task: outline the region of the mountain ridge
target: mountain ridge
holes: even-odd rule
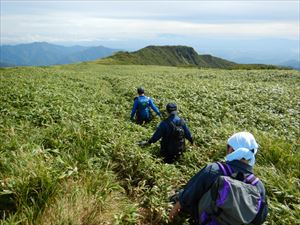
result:
[[[300,70],[300,58],[298,62],[298,60],[290,60],[283,62],[279,65],[284,66],[291,68],[295,68],[294,69]]]
[[[237,64],[236,63],[220,58],[209,55],[200,55],[191,47],[179,45],[170,46],[172,45],[158,46],[151,45],[134,52],[118,52],[111,56],[102,59],[98,61],[98,63],[109,64],[127,64],[150,65],[178,66],[193,66],[198,67],[221,68],[229,68]]]

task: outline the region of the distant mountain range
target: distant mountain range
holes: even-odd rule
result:
[[[179,66],[190,67],[220,68],[239,69],[276,69],[276,66],[260,64],[240,64],[207,54],[199,55],[192,47],[177,45],[179,46],[148,46],[137,51],[132,52],[122,51],[101,46],[93,47],[77,46],[65,47],[67,46],[56,45],[45,42],[34,42],[36,43],[13,45],[15,46],[5,45],[0,46],[0,67],[27,66],[44,66],[60,64],[66,64],[96,60],[100,64],[126,64],[149,65]],[[300,63],[297,61],[288,61],[279,65],[293,68],[300,69]]]
[[[108,64],[127,64],[150,65],[154,65],[177,66],[193,66],[215,68],[227,68],[231,67],[235,65],[235,63],[216,57],[209,55],[199,55],[192,47],[182,46],[149,46],[134,52],[119,52],[113,55],[103,59],[99,60],[99,63]]]
[[[300,61],[294,60],[291,60],[281,63],[281,66],[284,66],[300,70]]]
[[[68,47],[57,45],[52,44],[45,42],[35,42],[35,43],[15,45],[14,46],[6,45],[2,45],[0,48],[0,67],[21,66],[43,66],[59,64],[67,64],[71,63],[88,61],[97,59],[109,56],[120,50],[112,49],[101,46],[93,47],[76,46]]]

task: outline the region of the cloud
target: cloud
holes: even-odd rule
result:
[[[86,14],[106,18],[148,19],[172,20],[176,19],[183,20],[227,20],[263,20],[299,20],[299,1],[237,1],[70,1],[29,1],[23,0],[21,1],[5,1],[1,2],[1,11],[3,15],[10,14],[45,15],[55,13],[75,13],[79,15]]]
[[[71,13],[62,15],[53,14],[46,17],[40,16],[26,16],[22,15],[6,16],[2,18],[4,22],[1,29],[1,39],[4,41],[21,39],[20,40],[28,39],[30,41],[41,41],[50,40],[63,41],[106,39],[128,39],[132,38],[147,39],[153,39],[161,37],[165,34],[181,37],[193,36],[194,37],[211,37],[258,38],[272,38],[276,37],[290,39],[299,39],[299,22],[280,22],[282,21],[258,22],[216,23],[209,23],[168,20],[120,19],[104,18],[85,15],[79,15]]]
[[[1,5],[1,43],[11,43],[41,41],[58,42],[62,41],[67,42],[105,40],[155,40],[171,38],[177,39],[189,37],[196,38],[279,38],[299,40],[299,1],[160,1],[138,1],[87,1],[83,2],[77,1],[11,1],[3,1]]]

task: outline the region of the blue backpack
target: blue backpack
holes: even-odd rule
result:
[[[219,169],[222,171],[223,175],[219,176],[207,192],[203,195],[198,204],[198,210],[200,217],[200,225],[235,225],[250,224],[256,217],[261,207],[262,201],[262,197],[256,185],[260,181],[252,174],[244,178],[239,178],[238,174],[233,172],[229,165],[217,162]]]
[[[150,117],[149,102],[150,98],[149,97],[141,98],[138,97],[137,101],[138,101],[137,113],[137,117],[139,117],[141,119],[149,119]]]

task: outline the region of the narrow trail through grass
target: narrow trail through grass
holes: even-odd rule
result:
[[[260,145],[255,172],[266,185],[270,207],[270,214],[266,224],[297,224],[300,219],[300,165],[300,106],[300,75],[298,71],[270,70],[240,70],[189,69],[153,66],[107,66],[87,63],[77,65],[8,69],[0,70],[0,161],[1,191],[0,200],[2,224],[167,224],[168,197],[174,190],[183,186],[189,178],[207,163],[224,159],[226,140],[235,131],[247,130],[255,134]],[[137,141],[149,139],[160,121],[156,116],[150,125],[140,126],[129,121],[129,116],[137,86],[145,86],[147,95],[151,96],[162,112],[167,102],[177,102],[181,116],[185,118],[195,138],[195,146],[190,146],[182,159],[173,165],[164,164],[158,156],[159,143],[143,149],[136,145]]]

